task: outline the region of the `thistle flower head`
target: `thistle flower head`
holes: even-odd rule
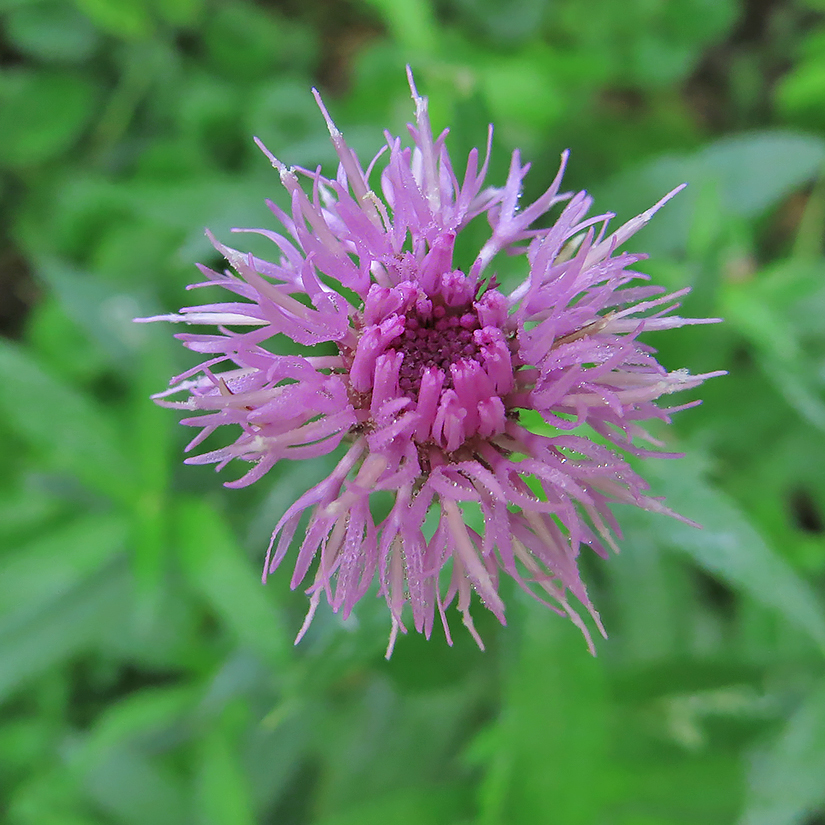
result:
[[[473,149],[459,175],[445,146],[446,132],[433,136],[424,99],[409,76],[415,110],[411,147],[387,133],[385,146],[365,170],[315,93],[340,162],[335,177],[282,164],[262,146],[291,198],[289,212],[269,204],[282,230],[254,230],[274,243],[274,263],[211,241],[233,268],[222,273],[201,266],[206,285],[221,285],[237,300],[183,308],[179,314],[146,318],[215,326],[216,333],[180,334],[185,346],[207,357],[157,396],[158,403],[198,413],[183,423],[201,428],[189,449],[226,424],[240,431],[234,443],[186,460],[223,466],[237,458],[252,465],[231,487],[249,485],[285,459],[311,459],[341,449],[340,461],[328,477],[298,498],[275,526],[263,576],[274,572],[297,544],[292,588],[309,579],[310,610],[298,638],[304,634],[322,597],[345,618],[376,581],[392,619],[388,654],[409,623],[428,638],[439,619],[449,642],[447,608],[454,602],[480,646],[470,614],[473,590],[503,624],[506,610],[497,586],[502,575],[511,576],[529,593],[573,620],[593,643],[576,606],[583,607],[604,632],[578,572],[577,557],[585,545],[604,557],[618,530],[610,510],[612,501],[670,513],[615,448],[643,454],[633,440],[651,439],[638,422],[671,416],[654,402],[663,395],[696,386],[709,376],[665,371],[640,333],[706,322],[672,315],[682,292],[668,294],[632,268],[647,256],[620,249],[677,190],[611,233],[611,213],[587,217],[593,201],[585,192],[560,192],[567,152],[550,187],[531,205],[519,204],[527,166],[514,151],[504,186],[485,186],[492,132],[484,159]],[[453,259],[456,236],[481,213],[488,217],[490,235],[468,267]],[[523,256],[525,278],[510,292],[500,290],[492,263],[501,251]],[[307,354],[277,355],[264,345],[281,334]],[[389,514],[377,520],[369,505],[379,490],[394,496]],[[564,204],[549,229],[535,226],[549,210]],[[539,434],[528,427],[537,414],[548,426]],[[469,526],[468,508],[481,515]]]

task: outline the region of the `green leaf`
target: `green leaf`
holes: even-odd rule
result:
[[[142,0],[75,0],[80,9],[90,18],[95,25],[104,31],[127,40],[143,39],[152,33],[153,26],[151,17],[147,3]]]
[[[820,313],[824,300],[825,268],[820,260],[814,262],[793,259],[765,273],[757,280],[741,284],[729,284],[723,293],[722,313],[751,344],[765,373],[786,400],[801,417],[820,430],[825,431],[825,403],[822,378],[815,362],[807,353],[803,334],[806,323],[821,335]]]
[[[446,822],[462,822],[462,796],[458,790],[450,787],[420,786],[414,788],[397,790],[389,794],[377,796],[370,794],[360,803],[337,813],[321,817],[316,821],[317,825],[388,825],[441,825]]]
[[[124,518],[113,514],[82,515],[67,526],[59,528],[0,557],[0,581],[4,582],[0,595],[0,632],[38,613],[100,570],[106,562],[124,551],[127,532],[127,525]]]
[[[404,49],[416,54],[429,54],[435,50],[439,41],[439,28],[436,22],[432,3],[428,0],[407,0],[401,3],[390,0],[368,0],[370,4],[380,13],[397,43]]]
[[[240,758],[241,736],[246,734],[245,718],[247,714],[243,704],[235,703],[227,707],[219,720],[213,725],[200,744],[198,755],[197,802],[204,825],[255,825],[256,821],[248,779]]]
[[[645,754],[648,758],[641,758],[638,753],[623,753],[611,763],[608,774],[600,781],[606,788],[611,814],[615,811],[624,813],[616,822],[620,825],[731,825],[738,811],[741,793],[741,768],[736,755],[719,750],[679,756],[668,750]],[[638,731],[627,731],[628,720],[622,717],[620,730],[627,746],[640,745]]]
[[[291,53],[291,45],[283,35],[281,22],[272,10],[254,4],[241,2],[223,2],[213,7],[207,17],[204,41],[211,62],[225,75],[244,82],[267,77],[273,69],[283,51]],[[303,62],[300,56],[296,56],[299,61]]]
[[[131,321],[141,310],[136,300],[116,287],[97,278],[91,273],[77,269],[66,261],[50,256],[39,254],[39,250],[32,244],[36,260],[36,275],[45,282],[68,317],[92,340],[96,342],[112,364],[130,367],[136,350],[146,343],[146,334]]]
[[[153,0],[152,4],[154,8],[166,21],[175,26],[186,26],[195,23],[203,11],[204,5],[203,0]]]
[[[778,611],[787,622],[806,633],[825,653],[825,615],[822,605],[806,582],[797,575],[788,563],[770,547],[726,494],[707,483],[695,457],[691,459],[646,461],[644,472],[651,479],[654,493],[666,495],[668,505],[681,514],[701,524],[702,530],[663,516],[649,517],[649,530],[664,545],[685,554],[711,575],[718,577],[734,588],[748,594],[756,601]],[[620,523],[623,514],[617,513]]]
[[[283,618],[279,615],[255,572],[241,551],[234,536],[222,516],[204,501],[188,499],[182,502],[177,513],[177,543],[188,580],[202,596],[236,637],[239,643],[260,655],[268,663],[282,668],[288,662],[291,645]]]
[[[821,104],[825,91],[825,30],[821,25],[810,29],[801,45],[802,57],[781,79],[776,90],[776,102],[778,110],[788,118],[806,127],[821,128],[825,123]],[[825,11],[825,3],[818,0],[819,7]]]
[[[0,769],[4,772],[30,771],[38,765],[50,751],[52,745],[53,725],[52,720],[46,718],[46,714],[41,714],[37,717],[23,717],[5,721],[0,731]]]
[[[149,399],[160,374],[170,374],[169,341],[158,329],[144,331],[142,336],[144,345],[140,367],[136,372],[131,402],[131,422],[128,445],[137,482],[138,490],[133,503],[132,537],[134,550],[134,568],[137,587],[141,600],[142,621],[147,621],[159,608],[164,593],[163,578],[168,565],[168,548],[171,512],[169,504],[168,489],[175,460],[172,454],[172,435],[175,422],[167,414],[167,410],[158,407]]]
[[[4,811],[6,821],[15,825],[104,825],[101,820],[86,810],[87,806],[82,798],[82,791],[78,786],[76,778],[63,764],[55,765],[50,761],[27,775],[23,783],[9,790]]]
[[[92,489],[120,501],[129,501],[133,488],[133,480],[112,422],[94,402],[47,373],[21,348],[6,341],[0,341],[0,384],[3,388],[0,398],[0,413],[20,436],[27,441],[41,462],[51,470],[71,473]]]
[[[54,494],[33,485],[21,485],[12,489],[5,489],[0,500],[0,542],[4,547],[10,548],[49,527],[49,523],[66,505]]]
[[[32,680],[93,646],[113,623],[114,617],[120,615],[128,602],[127,577],[124,569],[109,569],[100,573],[72,590],[27,621],[0,633],[0,660],[4,664],[0,670],[0,699]]]
[[[749,775],[748,790],[740,825],[797,825],[825,804],[825,690],[820,686],[811,693],[794,713],[777,739],[772,744],[762,748],[755,754]]]
[[[574,626],[533,603],[519,611],[525,630],[516,652],[504,667],[504,696],[497,720],[474,745],[469,757],[485,768],[480,790],[481,823],[546,822],[550,805],[554,821],[568,825],[590,825],[601,820],[602,797],[600,785],[592,779],[600,776],[606,762],[607,710],[604,677],[601,660],[588,656],[581,634]]]
[[[719,140],[697,153],[695,161],[700,176],[718,181],[723,209],[747,217],[757,216],[795,189],[814,178],[825,160],[825,141],[818,137],[778,130],[728,136]]]
[[[83,746],[73,755],[73,763],[84,770],[90,770],[106,760],[112,750],[124,746],[140,746],[167,732],[190,714],[196,698],[196,687],[190,684],[178,686],[142,689],[107,707],[97,719]]]
[[[691,219],[702,193],[716,190],[721,215],[749,218],[757,217],[796,189],[817,177],[825,160],[825,140],[817,136],[781,130],[767,130],[724,137],[690,155],[671,155],[653,159],[641,166],[620,174],[597,190],[597,203],[616,211],[625,219],[648,208],[666,193],[685,181],[690,186],[670,203],[644,230],[645,250],[659,255],[683,251],[687,244]]]
[[[113,349],[100,346],[69,316],[53,294],[47,294],[29,312],[26,323],[26,339],[29,357],[37,361],[53,375],[59,375],[64,384],[88,386],[100,378],[108,368],[115,367],[113,360]],[[120,367],[126,362],[120,361],[116,367]]]
[[[313,98],[308,94],[305,81],[277,76],[260,85],[251,96],[243,112],[243,123],[246,134],[255,134],[280,157],[288,158],[290,164],[305,164],[313,169],[320,162],[329,168],[333,168],[333,161],[337,161],[327,133],[319,129],[318,110]]]
[[[32,166],[48,160],[66,151],[80,136],[92,113],[95,98],[93,86],[82,77],[67,72],[33,71],[14,71],[0,75],[0,164],[13,168]]]
[[[649,531],[646,518],[634,519],[621,514],[620,522],[623,533],[620,556],[610,559],[606,573],[610,578],[618,614],[614,633],[613,621],[610,622],[608,647],[620,647],[625,663],[634,663],[666,660],[674,657],[685,649],[686,611],[691,609],[691,592],[690,583],[680,561],[662,550],[654,535]]]
[[[105,183],[90,194],[91,209],[108,209],[110,214],[123,214],[129,220],[139,220],[149,225],[143,232],[164,232],[168,238],[178,232],[186,235],[186,243],[177,250],[177,259],[191,261],[215,253],[204,236],[203,227],[209,227],[222,241],[232,243],[231,227],[259,225],[266,214],[265,198],[280,194],[277,176],[273,177],[272,170],[263,158],[252,175],[232,177],[218,174],[176,182],[172,187],[166,182],[133,182],[127,187],[118,187]],[[265,241],[256,248],[253,236],[245,235],[243,248],[271,254],[271,243]],[[134,233],[126,233],[119,250],[121,255],[134,243]],[[77,216],[81,221],[90,217],[82,214]],[[83,183],[78,183],[83,198]]]
[[[534,47],[511,56],[485,56],[484,63],[480,71],[480,82],[495,121],[510,125],[514,124],[524,130],[524,135],[542,133],[563,116],[565,101],[560,84],[553,81],[552,73],[547,70],[552,65],[553,53],[548,47],[540,48]]]
[[[487,37],[497,42],[511,46],[531,40],[537,29],[541,24],[548,7],[544,0],[457,0],[456,4],[465,18],[483,31]]]
[[[97,46],[99,39],[89,20],[66,2],[41,2],[12,9],[8,14],[5,21],[7,36],[18,50],[37,59],[53,61],[80,62],[89,58]]]
[[[123,825],[178,825],[188,821],[186,798],[182,780],[158,760],[151,758],[136,748],[123,745],[107,751],[105,757],[90,769],[85,778],[85,785],[92,800],[117,822]]]

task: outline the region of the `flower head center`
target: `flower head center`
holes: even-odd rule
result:
[[[451,453],[474,436],[488,437],[504,431],[507,399],[515,384],[507,328],[507,301],[501,293],[490,288],[477,298],[474,282],[457,270],[442,274],[427,292],[408,280],[392,287],[371,286],[360,321],[361,332],[349,370],[350,385],[374,427],[385,427],[403,417],[412,438],[419,444],[434,444]]]
[[[428,367],[435,367],[444,373],[444,390],[453,386],[451,365],[461,361],[478,361],[481,349],[473,334],[482,328],[476,310],[473,306],[452,307],[436,304],[426,316],[415,306],[404,315],[404,333],[389,344],[391,348],[404,354],[399,376],[399,389],[407,398],[418,399],[423,372]]]

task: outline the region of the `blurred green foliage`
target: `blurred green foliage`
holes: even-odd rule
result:
[[[825,816],[825,614],[821,592],[825,576],[825,184],[825,4],[820,0],[589,0],[259,0],[0,0],[0,387],[0,816],[11,825],[335,825],[541,822],[562,825],[815,825]],[[616,509],[625,533],[620,557],[584,566],[611,636],[591,660],[576,630],[514,590],[504,592],[512,615],[506,629],[476,610],[489,650],[481,654],[460,631],[451,650],[442,639],[401,638],[389,664],[381,658],[389,623],[384,607],[368,599],[346,624],[322,609],[302,646],[291,647],[306,605],[281,570],[264,589],[258,573],[269,530],[296,494],[324,476],[324,460],[280,467],[252,489],[224,492],[208,469],[180,465],[186,433],[147,397],[194,360],[162,329],[134,326],[131,317],[182,306],[195,261],[218,263],[202,232],[205,225],[226,241],[232,226],[270,225],[264,198],[282,199],[276,176],[250,140],[254,133],[289,164],[329,164],[334,155],[308,88],[317,84],[353,146],[369,153],[412,115],[403,67],[409,61],[456,156],[485,140],[487,122],[497,124],[491,180],[501,180],[515,145],[533,160],[532,193],[545,187],[564,147],[573,149],[568,184],[592,189],[599,207],[628,218],[685,179],[692,184],[633,244],[654,254],[647,270],[668,287],[694,286],[685,313],[723,316],[726,324],[675,331],[654,340],[667,367],[731,371],[702,389],[705,406],[684,414],[662,438],[689,457],[680,462],[646,461],[641,470],[675,509],[706,525],[702,532],[659,516]]]

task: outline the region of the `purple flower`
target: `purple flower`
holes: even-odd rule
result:
[[[236,457],[252,465],[230,488],[252,484],[283,459],[309,460],[344,447],[336,469],[289,508],[274,529],[263,578],[283,563],[303,522],[291,585],[295,589],[309,577],[310,608],[297,640],[304,636],[322,596],[345,618],[376,581],[392,617],[388,655],[408,623],[429,638],[437,615],[450,642],[446,610],[455,601],[473,638],[483,647],[469,614],[473,591],[503,624],[506,610],[497,586],[502,573],[582,629],[592,651],[590,635],[574,604],[581,604],[605,633],[576,567],[582,545],[605,557],[619,531],[608,505],[615,501],[673,515],[611,446],[644,455],[633,439],[652,440],[638,422],[653,418],[669,421],[671,412],[694,404],[662,409],[653,402],[664,394],[695,387],[716,373],[692,376],[685,369],[668,373],[638,336],[647,332],[709,321],[670,315],[684,291],[668,294],[632,268],[646,255],[618,251],[681,187],[610,234],[610,214],[586,217],[593,200],[584,192],[559,192],[567,154],[553,183],[532,205],[519,208],[522,182],[529,168],[515,151],[503,187],[484,187],[493,130],[482,165],[474,148],[460,178],[445,147],[446,132],[433,137],[425,101],[409,78],[416,112],[411,148],[387,133],[385,147],[364,170],[315,93],[340,161],[336,177],[283,165],[262,146],[292,199],[289,213],[269,204],[284,233],[252,229],[275,244],[275,263],[212,242],[233,267],[222,273],[200,266],[206,285],[221,285],[238,300],[183,308],[179,314],[147,318],[216,326],[214,334],[179,334],[185,346],[208,357],[156,397],[161,404],[198,413],[182,423],[201,428],[188,450],[227,424],[241,430],[233,444],[187,459],[190,464],[216,463],[219,470]],[[473,218],[486,215],[490,236],[468,268],[453,258],[456,237]],[[525,279],[509,293],[499,290],[492,261],[499,252],[525,256]],[[390,513],[377,521],[369,504],[379,490],[393,495]],[[264,345],[283,334],[305,355],[276,355]],[[537,228],[537,220],[561,203],[561,214],[549,228]],[[542,434],[529,428],[540,417]]]

